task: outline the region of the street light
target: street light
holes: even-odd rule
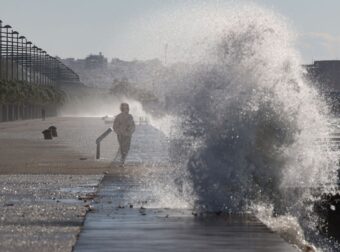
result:
[[[12,81],[14,78],[14,35],[16,35],[16,43],[18,43],[18,34],[20,34],[16,31],[12,31],[11,42],[11,77]],[[17,65],[16,63],[17,73],[18,71],[18,62],[16,57],[16,61]]]
[[[13,28],[9,25],[5,25],[4,27],[6,30],[6,55],[5,53],[6,57],[6,80],[8,80],[8,58],[9,44],[8,46],[9,42],[9,31],[7,31],[11,28]]]
[[[32,42],[28,41],[25,43],[26,47],[26,56],[27,60],[26,67],[26,79],[28,82],[28,78],[30,83],[33,81],[31,79],[32,63],[31,48]],[[27,46],[28,44],[30,53],[28,55]],[[29,74],[29,79],[28,76],[28,72]],[[28,70],[29,67],[29,72]]]
[[[0,79],[2,79],[2,27],[3,29],[2,24],[2,20],[0,20]]]
[[[55,84],[56,80],[56,73],[55,58],[51,56],[50,55],[51,65],[51,79],[53,83],[53,85]]]
[[[46,55],[48,53],[44,50],[40,53],[42,53],[42,64],[43,84],[45,85],[47,82],[46,73],[47,75],[46,66],[47,68],[46,59]]]
[[[24,43],[23,39],[24,40],[28,41],[27,40],[25,36],[20,36],[19,38],[21,41],[21,57],[22,63],[21,80],[24,81],[24,63],[25,65],[24,58]]]
[[[38,78],[37,83],[40,84],[41,84],[41,53],[42,49],[41,48],[37,48],[37,56],[38,70],[37,69],[38,73]]]
[[[38,82],[36,80],[36,75],[37,69],[36,71],[37,56],[36,58],[38,47],[34,45],[32,48],[33,50],[33,77],[34,83]]]

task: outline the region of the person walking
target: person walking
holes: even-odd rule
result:
[[[134,133],[135,129],[135,124],[133,118],[131,114],[129,114],[129,104],[123,102],[120,106],[121,113],[116,116],[113,123],[113,129],[117,136],[118,141],[119,145],[119,149],[116,156],[115,160],[117,159],[120,154],[121,161],[121,165],[124,166],[130,147],[132,135]]]

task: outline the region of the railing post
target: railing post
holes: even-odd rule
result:
[[[100,159],[100,142],[96,144],[96,159]]]
[[[100,159],[100,144],[103,139],[110,134],[113,130],[112,128],[108,128],[107,130],[96,139],[96,159]]]

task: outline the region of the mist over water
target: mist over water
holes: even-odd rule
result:
[[[176,133],[172,135],[174,171],[170,174],[181,196],[199,211],[225,211],[235,213],[253,212],[265,223],[304,250],[308,242],[325,251],[334,249],[332,242],[322,238],[317,229],[320,220],[313,210],[313,205],[323,193],[332,193],[335,189],[337,174],[338,151],[332,149],[327,139],[331,131],[330,125],[331,117],[326,103],[320,94],[304,76],[299,54],[295,48],[296,34],[283,18],[269,10],[252,4],[244,5],[223,5],[218,8],[207,4],[201,7],[195,6],[159,16],[155,24],[149,25],[169,47],[167,57],[183,63],[172,65],[172,78],[167,80],[166,85],[160,85],[168,99],[169,111],[177,117]],[[312,189],[317,189],[317,193],[312,193]],[[324,144],[317,143],[321,138]]]

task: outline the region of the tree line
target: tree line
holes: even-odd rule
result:
[[[15,80],[0,80],[0,104],[14,104],[23,103],[39,105],[60,104],[64,102],[66,97],[65,93],[60,89],[54,86],[50,85],[40,85],[23,81]]]

